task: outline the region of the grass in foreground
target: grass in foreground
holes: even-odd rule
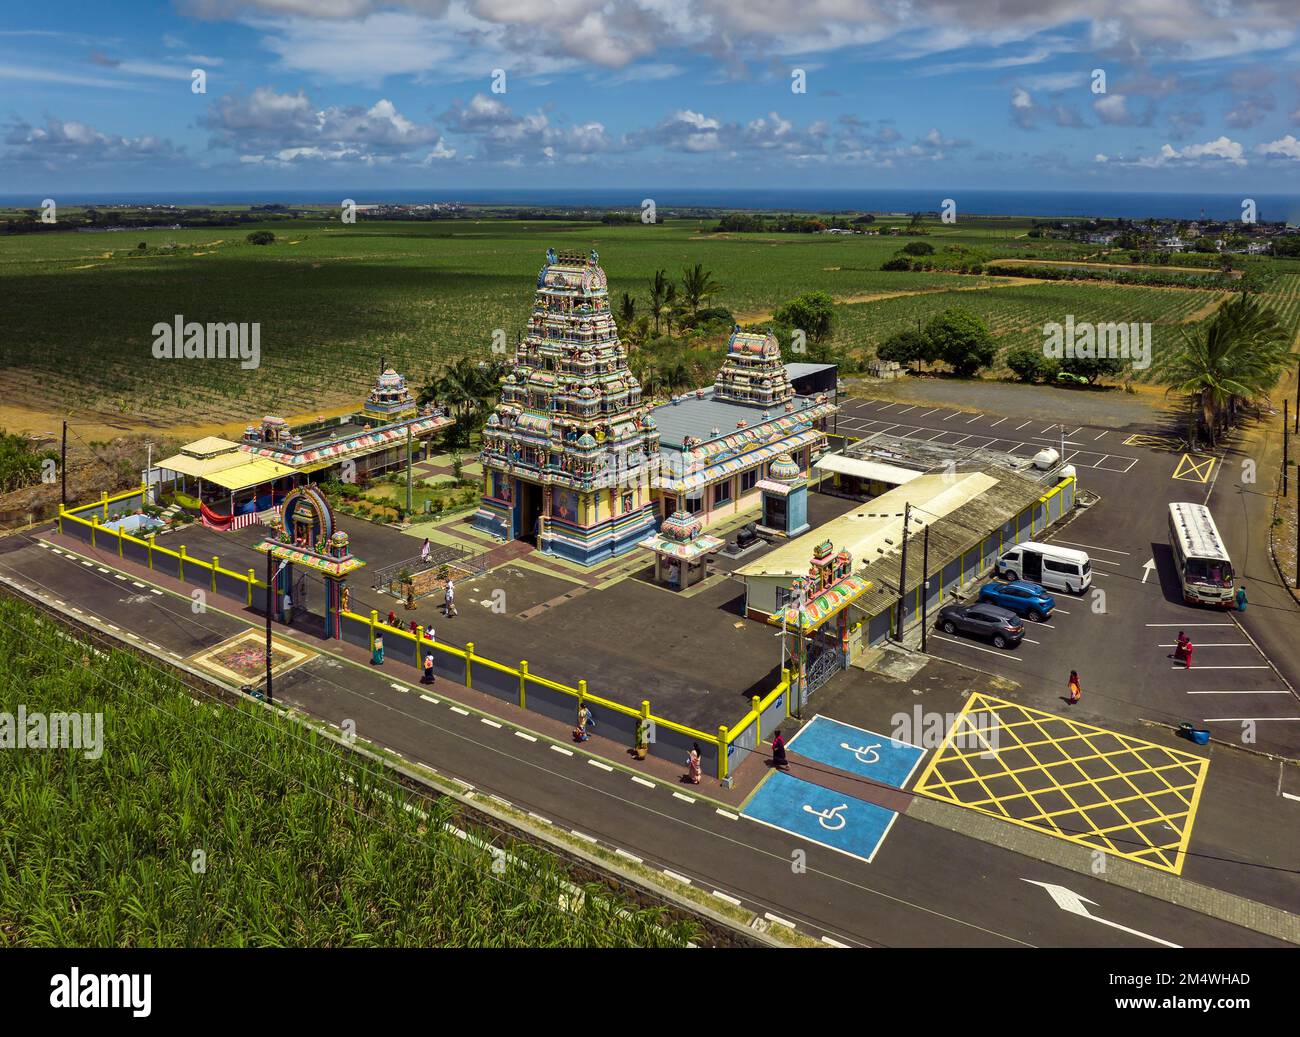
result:
[[[666,922],[657,912],[629,909],[600,888],[577,897],[554,857],[522,844],[506,848],[514,859],[495,869],[489,853],[443,828],[447,820],[473,832],[469,825],[392,784],[380,767],[350,760],[330,742],[260,708],[196,703],[172,678],[124,652],[97,655],[19,602],[0,600],[0,713],[103,713],[103,752],[96,760],[75,749],[8,749],[0,752],[0,946],[681,946],[693,935],[684,924]]]

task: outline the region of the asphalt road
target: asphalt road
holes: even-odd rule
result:
[[[553,823],[670,873],[702,890],[847,946],[1155,946],[1161,941],[1187,946],[1279,946],[1277,941],[1201,914],[900,816],[870,865],[723,810],[693,790],[641,778],[539,736],[447,702],[439,693],[424,699],[418,685],[396,688],[390,675],[323,656],[276,680],[278,698],[328,722],[355,721],[358,733]],[[196,616],[187,597],[155,593],[94,564],[32,544],[5,543],[0,572],[35,589],[60,606],[93,616],[165,654],[184,655],[219,642],[247,625],[212,609]],[[1057,885],[1091,901],[1091,918],[1063,911],[1037,882]],[[806,853],[806,869],[793,867],[796,850]]]

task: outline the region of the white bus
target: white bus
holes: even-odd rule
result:
[[[1178,502],[1169,504],[1169,539],[1178,571],[1185,602],[1229,608],[1234,605],[1234,572],[1226,549],[1208,507],[1194,503]]]

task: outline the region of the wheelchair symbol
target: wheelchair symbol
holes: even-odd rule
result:
[[[876,743],[870,746],[862,746],[855,748],[847,743],[841,743],[840,748],[853,753],[859,762],[865,764],[873,764],[879,761],[880,756],[877,750],[880,748],[882,743]],[[866,758],[869,753],[870,758]]]
[[[840,815],[841,811],[847,810],[847,803],[839,806],[825,810],[818,810],[807,804],[803,804],[803,810],[818,817],[819,824],[829,831],[838,831],[846,825],[846,818]],[[833,824],[829,822],[838,822]]]

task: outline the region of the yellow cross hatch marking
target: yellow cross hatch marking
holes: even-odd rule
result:
[[[1171,478],[1175,480],[1198,482],[1202,484],[1208,483],[1210,477],[1213,471],[1216,459],[1211,457],[1198,461],[1184,452]]]
[[[1209,761],[1203,757],[976,692],[971,697],[916,783],[914,792],[1175,874],[1181,873]]]

